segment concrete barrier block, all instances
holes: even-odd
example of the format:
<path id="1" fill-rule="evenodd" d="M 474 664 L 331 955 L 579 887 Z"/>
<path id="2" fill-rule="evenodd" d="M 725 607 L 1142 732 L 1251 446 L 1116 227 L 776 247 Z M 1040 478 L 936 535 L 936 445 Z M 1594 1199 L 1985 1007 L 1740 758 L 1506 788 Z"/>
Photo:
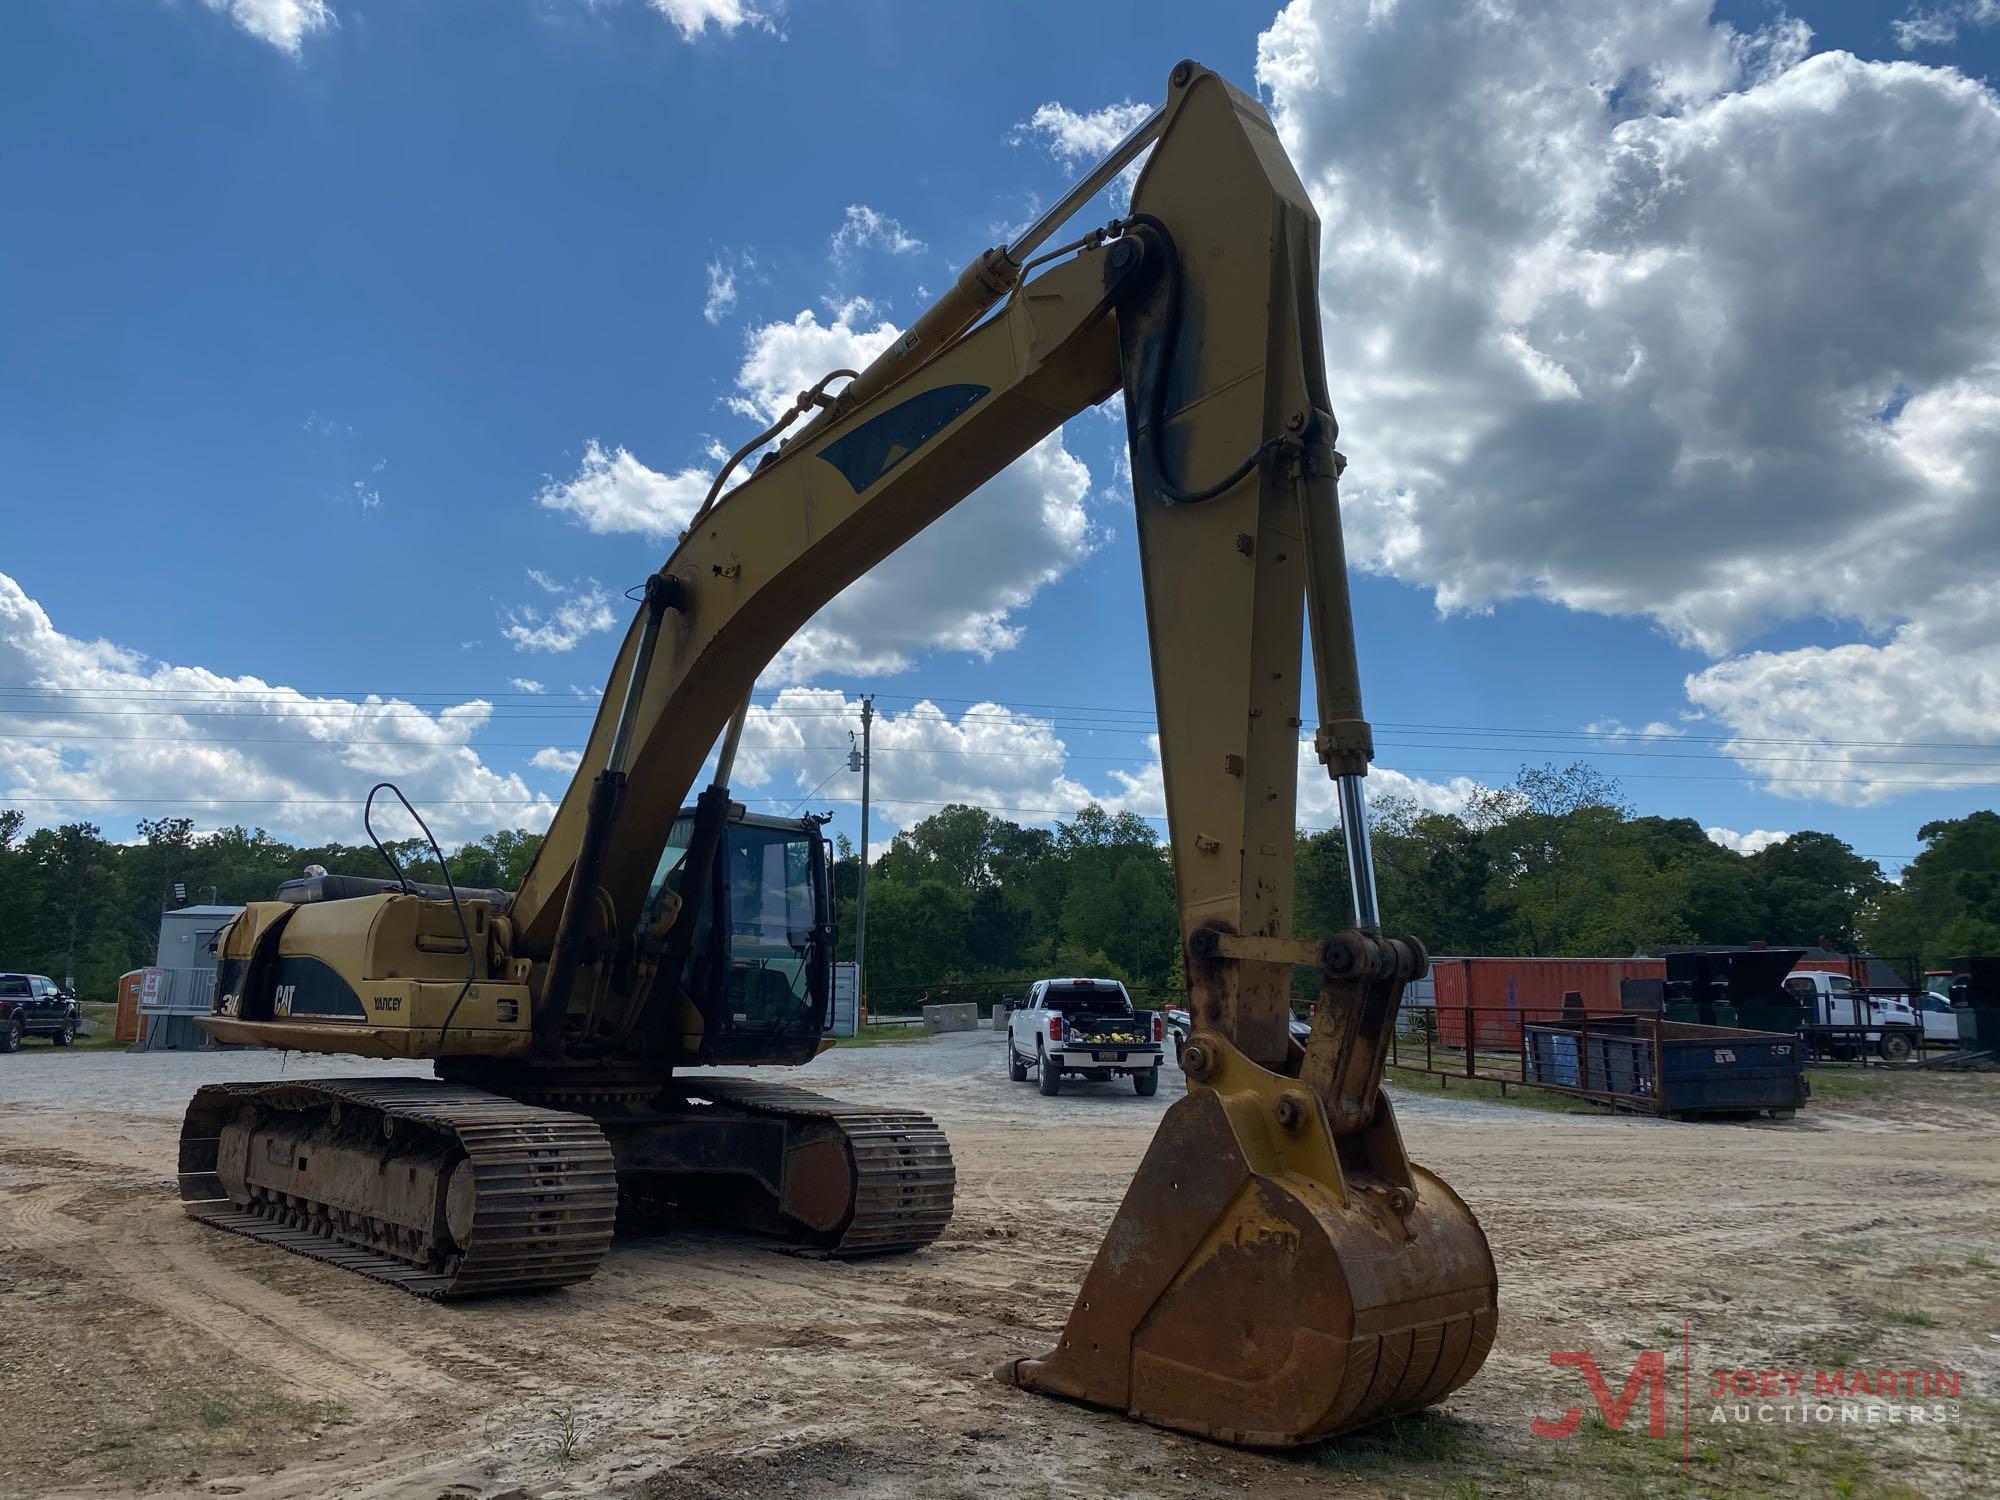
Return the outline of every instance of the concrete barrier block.
<path id="1" fill-rule="evenodd" d="M 978 1025 L 978 1008 L 976 1003 L 929 1004 L 922 1007 L 922 1014 L 927 1031 L 933 1034 L 975 1030 Z"/>

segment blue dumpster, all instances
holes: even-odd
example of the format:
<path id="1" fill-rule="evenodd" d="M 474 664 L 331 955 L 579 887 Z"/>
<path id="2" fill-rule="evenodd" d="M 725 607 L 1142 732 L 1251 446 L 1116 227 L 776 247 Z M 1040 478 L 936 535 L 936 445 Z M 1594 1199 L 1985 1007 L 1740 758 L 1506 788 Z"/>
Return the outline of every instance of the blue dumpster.
<path id="1" fill-rule="evenodd" d="M 1803 1105 L 1808 1094 L 1802 1048 L 1796 1035 L 1622 1016 L 1583 1028 L 1561 1025 L 1531 1025 L 1524 1028 L 1524 1082 L 1610 1097 L 1617 1103 L 1674 1117 L 1761 1112 L 1788 1113 Z"/>

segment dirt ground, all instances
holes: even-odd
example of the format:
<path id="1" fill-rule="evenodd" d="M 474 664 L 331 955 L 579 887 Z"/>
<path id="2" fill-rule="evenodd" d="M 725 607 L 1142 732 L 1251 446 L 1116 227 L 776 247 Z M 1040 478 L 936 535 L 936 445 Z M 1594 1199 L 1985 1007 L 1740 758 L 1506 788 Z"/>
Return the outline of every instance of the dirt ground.
<path id="1" fill-rule="evenodd" d="M 911 1258 L 847 1264 L 802 1259 L 749 1240 L 700 1232 L 618 1242 L 592 1283 L 552 1294 L 442 1307 L 184 1219 L 171 1185 L 179 1111 L 199 1081 L 388 1068 L 272 1055 L 26 1051 L 0 1060 L 0 1496 L 147 1494 L 394 1497 L 778 1497 L 1162 1495 L 1943 1495 L 2000 1493 L 2000 1076 L 1839 1075 L 1794 1122 L 1686 1124 L 1528 1109 L 1417 1090 L 1393 1091 L 1412 1155 L 1452 1181 L 1482 1219 L 1501 1268 L 1501 1333 L 1485 1371 L 1436 1412 L 1291 1454 L 1248 1454 L 1012 1391 L 987 1378 L 1001 1360 L 1046 1349 L 1161 1112 L 1181 1090 L 1174 1072 L 1152 1100 L 1117 1085 L 1077 1085 L 1053 1101 L 1005 1080 L 997 1038 L 983 1033 L 827 1053 L 796 1080 L 857 1101 L 901 1101 L 933 1111 L 949 1133 L 960 1172 L 956 1218 L 936 1246 Z M 1963 1372 L 1943 1425 L 1792 1425 L 1703 1399 L 1715 1370 L 1918 1369 Z M 1577 1373 L 1550 1367 L 1551 1351 L 1592 1350 L 1615 1396 L 1640 1350 L 1667 1354 L 1669 1436 L 1645 1436 L 1646 1401 L 1622 1433 L 1603 1425 Z M 1538 1439 L 1528 1423 L 1576 1405 L 1591 1417 L 1567 1440 Z"/>

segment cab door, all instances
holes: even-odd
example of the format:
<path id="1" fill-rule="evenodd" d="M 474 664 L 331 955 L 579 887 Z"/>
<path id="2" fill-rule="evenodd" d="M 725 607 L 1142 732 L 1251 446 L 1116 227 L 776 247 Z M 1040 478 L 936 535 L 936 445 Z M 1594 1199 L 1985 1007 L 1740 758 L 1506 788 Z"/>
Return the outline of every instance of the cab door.
<path id="1" fill-rule="evenodd" d="M 51 979 L 44 976 L 30 976 L 32 997 L 28 1024 L 31 1029 L 50 1031 L 60 1029 L 64 1008 L 59 991 Z"/>
<path id="2" fill-rule="evenodd" d="M 1813 1023 L 1826 1023 L 1831 1019 L 1822 1000 L 1821 992 L 1811 976 L 1804 974 L 1794 974 L 1785 981 L 1785 990 L 1806 1007 L 1808 1016 Z"/>
<path id="3" fill-rule="evenodd" d="M 1920 1016 L 1923 1033 L 1927 1042 L 1957 1043 L 1960 1039 L 1958 1016 L 1946 999 L 1932 992 L 1924 992 L 1915 1001 Z"/>

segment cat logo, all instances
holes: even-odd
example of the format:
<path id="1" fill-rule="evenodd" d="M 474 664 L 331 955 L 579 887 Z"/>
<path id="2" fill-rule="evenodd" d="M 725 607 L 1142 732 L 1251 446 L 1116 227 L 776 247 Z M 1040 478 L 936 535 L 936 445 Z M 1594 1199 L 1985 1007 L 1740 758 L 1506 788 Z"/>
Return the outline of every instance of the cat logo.
<path id="1" fill-rule="evenodd" d="M 297 985 L 289 984 L 276 986 L 274 1010 L 277 1016 L 284 1017 L 291 1015 Z"/>

